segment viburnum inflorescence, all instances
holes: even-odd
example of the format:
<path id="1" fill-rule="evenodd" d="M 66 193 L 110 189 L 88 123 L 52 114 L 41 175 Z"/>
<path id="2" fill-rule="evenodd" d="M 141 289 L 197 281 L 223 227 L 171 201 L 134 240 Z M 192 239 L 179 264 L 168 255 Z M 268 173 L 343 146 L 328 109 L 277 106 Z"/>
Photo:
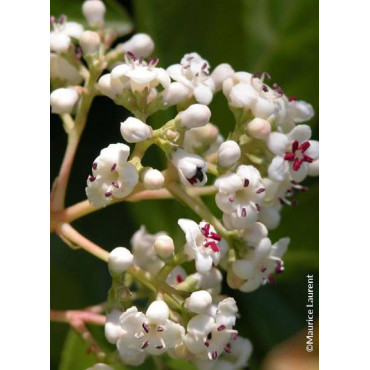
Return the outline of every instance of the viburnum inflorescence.
<path id="1" fill-rule="evenodd" d="M 273 242 L 269 237 L 269 230 L 279 227 L 281 208 L 294 204 L 294 192 L 309 190 L 303 183 L 307 176 L 318 176 L 319 150 L 318 142 L 311 139 L 311 127 L 301 123 L 310 120 L 314 113 L 311 105 L 294 97 L 289 97 L 278 84 L 272 82 L 269 73 L 236 72 L 229 64 L 223 63 L 212 69 L 211 64 L 196 52 L 186 53 L 179 63 L 165 68 L 157 57 L 150 57 L 155 44 L 148 34 L 137 34 L 127 41 L 110 48 L 116 35 L 105 23 L 105 5 L 99 0 L 85 0 L 82 10 L 90 29 L 84 30 L 82 25 L 67 21 L 67 17 L 52 18 L 52 30 L 50 36 L 51 80 L 52 84 L 51 103 L 52 112 L 60 115 L 69 138 L 66 160 L 54 186 L 52 197 L 52 212 L 64 211 L 64 197 L 71 163 L 94 96 L 101 93 L 129 111 L 116 131 L 122 134 L 121 142 L 96 149 L 96 159 L 92 160 L 91 171 L 86 167 L 88 208 L 85 214 L 119 201 L 142 199 L 174 198 L 193 211 L 193 219 L 183 218 L 174 221 L 169 230 L 178 227 L 180 238 L 164 231 L 148 232 L 144 224 L 132 237 L 130 247 L 115 247 L 109 254 L 85 238 L 70 231 L 65 222 L 56 221 L 56 231 L 71 245 L 79 245 L 107 262 L 113 280 L 105 306 L 106 313 L 105 334 L 107 341 L 116 346 L 115 357 L 97 352 L 97 364 L 90 369 L 111 369 L 115 361 L 134 366 L 142 364 L 148 356 L 166 356 L 192 361 L 198 369 L 240 369 L 246 366 L 252 350 L 250 340 L 239 337 L 237 328 L 238 310 L 235 299 L 222 294 L 222 280 L 232 288 L 248 293 L 266 284 L 272 284 L 284 270 L 283 258 L 290 241 L 289 236 Z M 216 93 L 223 94 L 235 120 L 229 123 L 230 131 L 225 138 L 211 121 L 211 111 L 208 106 Z M 143 165 L 147 149 L 156 145 L 168 159 L 164 170 Z M 171 108 L 177 110 L 169 121 L 151 125 L 147 119 L 159 110 Z M 213 213 L 201 198 L 204 194 L 211 196 L 216 206 Z"/>

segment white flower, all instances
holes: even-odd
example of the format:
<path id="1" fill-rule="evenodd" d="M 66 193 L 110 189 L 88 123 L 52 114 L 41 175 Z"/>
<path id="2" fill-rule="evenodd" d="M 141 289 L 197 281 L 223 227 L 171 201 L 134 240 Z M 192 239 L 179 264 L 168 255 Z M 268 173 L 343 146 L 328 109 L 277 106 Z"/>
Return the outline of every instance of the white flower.
<path id="1" fill-rule="evenodd" d="M 231 328 L 235 324 L 237 309 L 234 298 L 227 298 L 219 303 L 213 316 L 204 314 L 197 315 L 190 320 L 187 326 L 187 333 L 184 339 L 185 344 L 189 351 L 194 354 L 197 358 L 202 359 L 216 360 L 224 351 L 228 352 L 231 346 L 231 342 L 237 338 L 237 331 Z"/>
<path id="2" fill-rule="evenodd" d="M 169 309 L 165 302 L 161 301 L 154 301 L 148 308 L 146 314 L 138 311 L 136 307 L 131 307 L 121 315 L 120 322 L 123 333 L 117 343 L 117 348 L 120 353 L 125 353 L 125 351 L 132 349 L 138 351 L 143 351 L 152 355 L 160 355 L 182 343 L 185 332 L 182 326 L 168 319 L 169 315 Z"/>
<path id="3" fill-rule="evenodd" d="M 270 178 L 275 181 L 282 181 L 290 176 L 294 181 L 301 182 L 307 176 L 309 168 L 309 164 L 318 159 L 319 153 L 319 145 L 318 141 L 310 140 L 311 134 L 311 130 L 309 126 L 305 125 L 296 126 L 288 135 L 282 133 L 276 132 L 271 133 L 267 141 L 268 148 L 277 156 L 272 161 L 268 169 L 268 173 Z"/>
<path id="4" fill-rule="evenodd" d="M 88 177 L 86 191 L 87 196 L 91 204 L 100 207 L 105 206 L 113 200 L 113 198 L 122 198 L 130 194 L 138 182 L 139 178 L 136 168 L 130 163 L 126 163 L 130 152 L 130 148 L 124 144 L 119 143 L 117 144 L 111 144 L 106 148 L 101 151 L 99 156 L 95 160 L 92 166 L 92 175 Z"/>
<path id="5" fill-rule="evenodd" d="M 57 79 L 70 85 L 76 85 L 80 84 L 83 80 L 77 69 L 73 66 L 64 58 L 55 53 L 50 53 L 50 77 L 52 80 Z"/>
<path id="6" fill-rule="evenodd" d="M 54 52 L 61 53 L 66 52 L 69 48 L 72 42 L 72 38 L 79 40 L 80 37 L 83 32 L 83 26 L 78 23 L 74 22 L 67 22 L 66 16 L 61 16 L 59 19 L 55 20 L 52 18 L 53 31 L 51 31 L 50 36 L 50 50 Z"/>
<path id="7" fill-rule="evenodd" d="M 204 290 L 200 290 L 200 291 L 193 292 L 185 301 L 185 308 L 191 312 L 199 314 L 209 313 L 208 312 L 211 307 L 212 303 L 212 297 L 208 292 Z"/>
<path id="8" fill-rule="evenodd" d="M 184 55 L 180 64 L 172 65 L 166 69 L 172 79 L 182 84 L 188 88 L 188 94 L 189 98 L 193 96 L 198 103 L 208 105 L 212 100 L 215 87 L 215 83 L 209 75 L 209 63 L 198 54 L 194 52 Z"/>
<path id="9" fill-rule="evenodd" d="M 179 113 L 176 119 L 180 121 L 181 126 L 189 129 L 204 126 L 209 122 L 211 116 L 211 112 L 207 105 L 200 104 L 191 104 L 186 110 Z"/>
<path id="10" fill-rule="evenodd" d="M 110 252 L 108 259 L 108 263 L 109 271 L 114 274 L 121 274 L 127 270 L 128 269 L 129 269 L 133 262 L 133 256 L 130 251 L 126 248 L 122 247 L 117 247 Z"/>
<path id="11" fill-rule="evenodd" d="M 118 340 L 123 333 L 123 331 L 120 325 L 120 321 L 119 320 L 121 315 L 124 312 L 116 309 L 114 309 L 108 313 L 106 317 L 106 321 L 104 329 L 106 338 L 109 343 L 116 344 Z"/>
<path id="12" fill-rule="evenodd" d="M 85 56 L 86 55 L 94 55 L 98 53 L 99 51 L 101 40 L 99 35 L 97 32 L 89 31 L 84 31 L 81 36 L 80 39 L 80 45 Z"/>
<path id="13" fill-rule="evenodd" d="M 137 57 L 139 58 L 141 57 L 145 58 L 147 57 L 153 52 L 154 48 L 154 43 L 151 37 L 148 35 L 144 33 L 138 33 L 134 35 L 129 39 L 129 40 L 123 43 L 121 47 L 124 52 L 129 52 L 133 54 Z"/>
<path id="14" fill-rule="evenodd" d="M 129 117 L 123 122 L 121 122 L 120 130 L 123 137 L 127 142 L 131 143 L 135 143 L 140 142 L 146 140 L 152 136 L 152 130 L 150 126 L 138 119 L 133 117 Z"/>
<path id="15" fill-rule="evenodd" d="M 139 59 L 134 55 L 128 52 L 125 57 L 127 62 L 112 69 L 110 83 L 113 90 L 117 91 L 130 88 L 134 92 L 142 92 L 145 90 L 150 91 L 151 89 L 160 85 L 164 88 L 168 87 L 170 83 L 170 78 L 164 69 L 160 68 L 155 68 L 159 60 L 156 58 L 150 58 L 147 64 L 140 57 Z"/>
<path id="16" fill-rule="evenodd" d="M 155 240 L 154 247 L 154 248 L 158 256 L 162 259 L 167 259 L 173 256 L 175 248 L 173 239 L 167 235 L 161 235 Z"/>
<path id="17" fill-rule="evenodd" d="M 82 12 L 87 21 L 89 25 L 94 27 L 98 26 L 102 26 L 104 23 L 104 17 L 106 9 L 104 3 L 100 0 L 85 0 L 82 6 Z"/>
<path id="18" fill-rule="evenodd" d="M 230 341 L 227 351 L 225 351 L 217 361 L 196 360 L 195 363 L 199 370 L 239 370 L 245 367 L 252 352 L 252 343 L 248 339 L 238 336 L 237 340 Z"/>
<path id="19" fill-rule="evenodd" d="M 134 256 L 134 263 L 141 268 L 149 272 L 155 276 L 164 265 L 164 262 L 159 259 L 157 254 L 154 248 L 154 244 L 156 240 L 159 236 L 166 235 L 162 232 L 154 234 L 149 234 L 144 226 L 141 227 L 133 236 L 131 240 L 132 252 Z"/>
<path id="20" fill-rule="evenodd" d="M 184 150 L 179 148 L 172 154 L 172 161 L 173 165 L 177 168 L 180 179 L 182 183 L 186 186 L 203 186 L 207 181 L 207 177 L 206 173 L 207 169 L 207 162 L 203 160 L 200 156 L 194 154 L 188 153 Z"/>
<path id="21" fill-rule="evenodd" d="M 186 244 L 184 248 L 184 253 L 191 259 L 195 259 L 196 271 L 203 273 L 210 271 L 213 264 L 218 265 L 221 255 L 219 245 L 221 238 L 216 232 L 212 225 L 206 222 L 202 222 L 198 224 L 191 220 L 185 219 L 181 219 L 177 222 L 184 232 L 186 237 Z"/>
<path id="22" fill-rule="evenodd" d="M 266 227 L 263 223 L 259 222 L 255 222 L 252 226 L 243 230 L 243 232 L 242 236 L 244 240 L 248 242 L 248 244 L 254 247 L 255 247 L 259 244 L 262 239 L 267 237 L 268 233 L 268 231 Z"/>
<path id="23" fill-rule="evenodd" d="M 112 367 L 106 364 L 102 363 L 98 363 L 93 366 L 88 368 L 87 370 L 115 370 Z"/>
<path id="24" fill-rule="evenodd" d="M 250 227 L 253 223 L 257 221 L 260 205 L 264 197 L 265 190 L 262 181 L 259 171 L 253 166 L 240 165 L 237 169 L 236 173 L 228 173 L 217 178 L 215 185 L 218 190 L 215 200 L 217 205 L 224 213 L 224 225 L 230 229 L 242 229 Z"/>
<path id="25" fill-rule="evenodd" d="M 159 170 L 151 168 L 147 168 L 142 172 L 141 177 L 141 179 L 144 186 L 146 188 L 150 190 L 156 190 L 162 188 L 162 187 L 164 183 L 165 179 L 163 175 Z"/>
<path id="26" fill-rule="evenodd" d="M 268 238 L 264 238 L 256 247 L 253 252 L 247 259 L 233 261 L 232 268 L 233 273 L 239 278 L 246 281 L 238 288 L 244 292 L 250 292 L 256 290 L 260 285 L 265 283 L 268 281 L 273 284 L 274 280 L 274 272 L 281 273 L 284 269 L 282 258 L 286 251 L 290 240 L 289 238 L 283 238 L 271 246 L 271 242 Z"/>
<path id="27" fill-rule="evenodd" d="M 53 113 L 60 114 L 69 114 L 71 113 L 79 98 L 79 96 L 75 88 L 60 88 L 53 91 L 50 96 L 50 102 Z"/>
<path id="28" fill-rule="evenodd" d="M 241 155 L 241 150 L 239 146 L 235 141 L 231 140 L 228 140 L 223 143 L 220 146 L 218 150 L 218 162 L 221 167 L 227 168 L 232 166 L 240 159 Z"/>
<path id="29" fill-rule="evenodd" d="M 139 366 L 143 364 L 145 360 L 147 355 L 145 351 L 134 349 L 136 348 L 126 348 L 121 346 L 119 350 L 119 357 L 122 363 L 131 366 Z"/>

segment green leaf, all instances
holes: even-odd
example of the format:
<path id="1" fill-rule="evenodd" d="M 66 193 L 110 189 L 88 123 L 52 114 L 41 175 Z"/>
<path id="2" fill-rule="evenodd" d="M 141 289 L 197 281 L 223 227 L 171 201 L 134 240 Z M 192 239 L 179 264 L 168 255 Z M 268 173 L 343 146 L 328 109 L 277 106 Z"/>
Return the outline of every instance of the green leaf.
<path id="1" fill-rule="evenodd" d="M 126 35 L 131 32 L 133 28 L 133 24 L 125 8 L 118 3 L 114 0 L 105 0 L 106 9 L 105 18 L 107 26 L 116 30 L 120 36 Z M 87 22 L 83 16 L 81 7 L 82 8 L 83 0 L 53 0 L 51 3 L 51 14 L 57 17 L 62 14 L 66 15 L 69 21 L 74 21 L 83 24 L 84 28 L 88 28 Z"/>

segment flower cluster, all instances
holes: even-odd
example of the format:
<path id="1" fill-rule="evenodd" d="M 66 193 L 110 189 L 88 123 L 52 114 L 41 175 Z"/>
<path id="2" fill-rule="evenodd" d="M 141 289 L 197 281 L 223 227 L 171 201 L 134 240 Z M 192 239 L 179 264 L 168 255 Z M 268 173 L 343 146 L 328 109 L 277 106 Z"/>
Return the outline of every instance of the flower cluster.
<path id="1" fill-rule="evenodd" d="M 237 72 L 228 64 L 222 63 L 212 70 L 209 62 L 195 52 L 185 54 L 179 63 L 166 68 L 160 65 L 158 57 L 150 57 L 155 45 L 148 35 L 138 34 L 110 49 L 113 34 L 104 23 L 105 7 L 101 0 L 85 0 L 82 10 L 90 29 L 86 30 L 79 24 L 67 21 L 67 17 L 51 18 L 52 28 L 50 36 L 52 91 L 50 99 L 52 112 L 60 115 L 67 133 L 80 133 L 86 123 L 81 114 L 91 102 L 91 94 L 101 93 L 129 111 L 119 128 L 123 142 L 112 144 L 102 150 L 92 164 L 91 174 L 87 178 L 86 195 L 92 206 L 101 207 L 126 199 L 166 198 L 173 197 L 191 209 L 199 220 L 183 218 L 177 220 L 179 235 L 169 235 L 165 232 L 150 234 L 144 225 L 132 236 L 130 248 L 118 247 L 109 253 L 108 266 L 113 282 L 108 296 L 105 335 L 108 341 L 116 346 L 118 356 L 123 363 L 134 366 L 142 364 L 148 356 L 157 356 L 167 353 L 170 357 L 190 360 L 200 369 L 239 369 L 245 366 L 253 348 L 249 340 L 239 337 L 235 328 L 238 311 L 235 300 L 222 294 L 223 278 L 231 288 L 250 293 L 266 283 L 274 283 L 277 275 L 284 271 L 283 257 L 291 240 L 287 236 L 275 242 L 269 238 L 269 231 L 279 226 L 282 207 L 295 205 L 294 193 L 309 190 L 302 182 L 309 176 L 318 176 L 319 146 L 306 122 L 315 114 L 311 105 L 285 93 L 277 83 L 270 83 L 271 77 L 267 72 L 259 73 Z M 222 92 L 235 121 L 229 123 L 230 131 L 225 139 L 211 120 L 211 111 L 208 106 L 216 93 Z M 143 165 L 147 149 L 153 145 L 158 146 L 168 160 L 164 170 Z M 169 121 L 153 126 L 148 118 L 158 111 L 170 108 L 177 111 Z M 211 208 L 201 199 L 201 195 L 212 195 L 215 207 Z M 109 369 L 108 364 L 98 363 L 91 369 Z"/>

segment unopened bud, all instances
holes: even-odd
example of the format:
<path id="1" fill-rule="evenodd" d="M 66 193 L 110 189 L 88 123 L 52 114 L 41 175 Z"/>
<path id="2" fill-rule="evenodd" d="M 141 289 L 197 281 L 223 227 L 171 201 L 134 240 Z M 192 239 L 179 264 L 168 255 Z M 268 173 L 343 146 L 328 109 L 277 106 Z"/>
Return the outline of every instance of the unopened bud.
<path id="1" fill-rule="evenodd" d="M 122 44 L 122 50 L 125 52 L 129 52 L 140 58 L 141 57 L 145 58 L 147 57 L 153 52 L 154 48 L 154 43 L 150 36 L 144 33 L 139 33 L 132 36 L 129 40 Z"/>
<path id="2" fill-rule="evenodd" d="M 146 315 L 149 321 L 156 324 L 160 325 L 165 323 L 169 316 L 169 309 L 167 305 L 164 301 L 158 300 L 151 303 L 146 312 Z"/>
<path id="3" fill-rule="evenodd" d="M 81 36 L 80 39 L 80 45 L 85 55 L 90 55 L 97 54 L 99 50 L 100 44 L 101 42 L 99 34 L 97 32 L 89 31 L 84 31 Z"/>
<path id="4" fill-rule="evenodd" d="M 181 121 L 181 126 L 187 128 L 191 128 L 200 127 L 206 125 L 209 121 L 211 116 L 211 112 L 208 106 L 200 104 L 193 104 L 188 107 L 185 111 L 180 112 L 177 118 Z"/>
<path id="5" fill-rule="evenodd" d="M 185 308 L 190 311 L 198 314 L 202 314 L 207 313 L 210 308 L 212 304 L 212 298 L 210 294 L 206 291 L 205 290 L 201 290 L 199 291 L 193 292 L 190 297 L 185 300 Z"/>
<path id="6" fill-rule="evenodd" d="M 128 143 L 135 143 L 143 141 L 151 137 L 152 131 L 151 127 L 146 124 L 138 119 L 133 117 L 129 117 L 123 122 L 121 124 L 120 130 L 123 137 Z"/>
<path id="7" fill-rule="evenodd" d="M 53 113 L 60 114 L 68 114 L 72 112 L 73 108 L 77 102 L 79 98 L 77 91 L 73 88 L 60 88 L 53 91 L 50 96 L 50 102 Z"/>
<path id="8" fill-rule="evenodd" d="M 161 235 L 156 239 L 154 244 L 154 248 L 158 256 L 162 259 L 167 259 L 173 256 L 174 252 L 174 243 L 172 238 L 166 235 Z"/>
<path id="9" fill-rule="evenodd" d="M 162 95 L 163 97 L 163 102 L 165 105 L 172 106 L 177 104 L 187 99 L 189 94 L 189 91 L 187 87 L 181 83 L 177 82 L 174 82 L 169 85 L 167 89 L 164 90 Z"/>
<path id="10" fill-rule="evenodd" d="M 223 83 L 226 79 L 233 76 L 234 72 L 233 68 L 228 64 L 224 63 L 219 65 L 212 71 L 211 77 L 215 84 L 215 91 L 218 91 L 222 89 Z"/>
<path id="11" fill-rule="evenodd" d="M 104 4 L 101 0 L 87 0 L 83 3 L 82 8 L 82 12 L 90 26 L 100 26 L 104 24 L 104 17 L 106 9 L 106 8 Z"/>
<path id="12" fill-rule="evenodd" d="M 229 140 L 221 144 L 218 150 L 218 162 L 221 167 L 227 168 L 232 166 L 233 165 L 240 159 L 241 155 L 241 151 L 239 146 L 235 141 Z"/>
<path id="13" fill-rule="evenodd" d="M 155 190 L 160 189 L 163 185 L 165 179 L 164 178 L 163 174 L 158 170 L 152 168 L 148 168 L 143 171 L 142 176 L 142 182 L 145 188 L 151 190 Z"/>
<path id="14" fill-rule="evenodd" d="M 246 128 L 249 135 L 257 139 L 259 139 L 266 140 L 271 131 L 271 127 L 270 123 L 266 120 L 259 118 L 255 118 L 247 124 Z"/>
<path id="15" fill-rule="evenodd" d="M 112 311 L 108 313 L 106 317 L 105 330 L 105 336 L 108 342 L 114 344 L 116 344 L 118 340 L 123 333 L 123 330 L 120 325 L 119 319 L 123 312 L 116 309 L 113 309 Z"/>
<path id="16" fill-rule="evenodd" d="M 311 176 L 318 176 L 319 174 L 319 158 L 311 163 L 309 163 L 308 168 L 308 175 Z"/>
<path id="17" fill-rule="evenodd" d="M 110 252 L 108 259 L 108 266 L 111 273 L 119 275 L 126 271 L 128 269 L 129 269 L 133 262 L 133 256 L 130 251 L 126 248 L 122 247 L 117 247 Z"/>

